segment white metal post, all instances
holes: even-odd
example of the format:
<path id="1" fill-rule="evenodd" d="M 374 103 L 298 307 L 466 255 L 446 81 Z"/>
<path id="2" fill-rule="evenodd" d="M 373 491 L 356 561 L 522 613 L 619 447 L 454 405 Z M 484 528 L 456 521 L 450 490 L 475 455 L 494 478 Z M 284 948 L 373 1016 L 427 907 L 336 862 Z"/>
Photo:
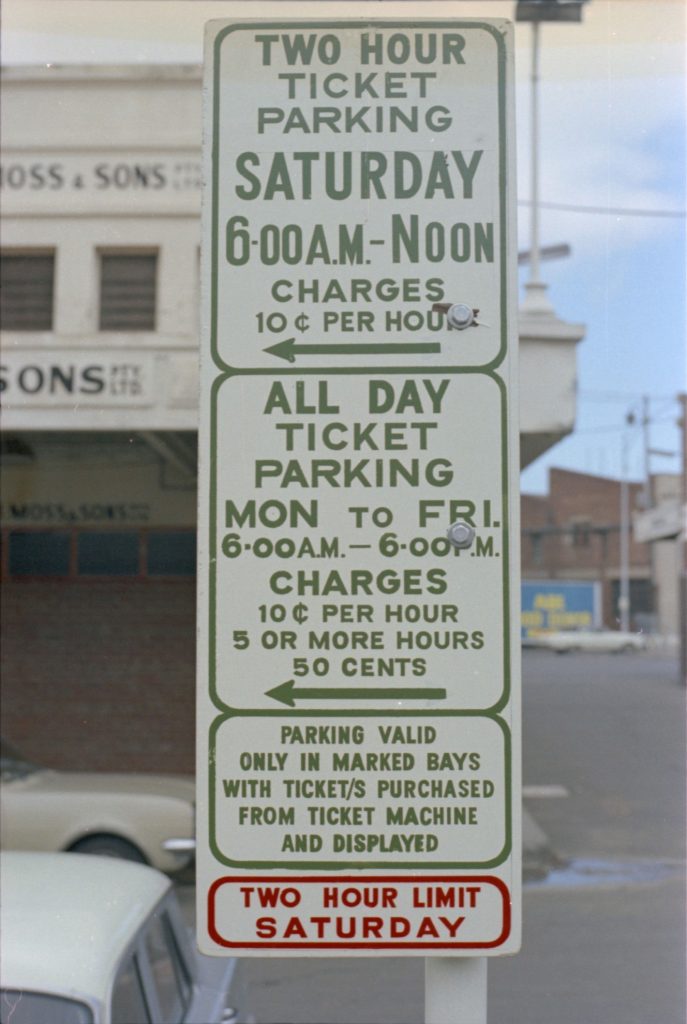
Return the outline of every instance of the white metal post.
<path id="1" fill-rule="evenodd" d="M 684 522 L 684 518 L 687 508 L 687 394 L 679 393 L 678 398 L 681 409 L 681 416 L 679 422 L 681 433 L 682 479 L 682 499 L 683 509 L 681 567 L 680 578 L 680 599 L 679 604 L 680 626 L 680 681 L 683 685 L 687 685 L 687 529 Z"/>
<path id="2" fill-rule="evenodd" d="M 629 519 L 629 493 L 628 472 L 628 437 L 627 430 L 623 430 L 622 439 L 621 480 L 620 497 L 620 591 L 618 604 L 620 615 L 620 626 L 622 631 L 628 631 L 630 623 L 629 565 L 630 526 Z"/>
<path id="3" fill-rule="evenodd" d="M 487 1024 L 487 957 L 437 957 L 425 959 L 425 1024 Z"/>
<path id="4" fill-rule="evenodd" d="M 539 178 L 538 125 L 538 92 L 539 70 L 539 22 L 535 19 L 532 23 L 531 97 L 531 175 L 530 258 L 530 284 L 540 284 L 539 223 Z"/>
<path id="5" fill-rule="evenodd" d="M 526 295 L 522 307 L 524 312 L 553 314 L 553 308 L 546 294 L 546 285 L 540 280 L 540 270 L 541 254 L 539 224 L 539 86 L 540 28 L 538 20 L 532 20 L 532 27 L 530 132 L 531 134 L 530 159 L 531 186 L 529 278 L 525 286 Z"/>
<path id="6" fill-rule="evenodd" d="M 647 510 L 652 506 L 652 497 L 650 467 L 650 453 L 651 453 L 649 432 L 650 422 L 650 401 L 649 396 L 644 395 L 642 398 L 642 419 L 641 419 L 643 435 L 643 470 L 644 476 L 643 493 L 644 509 Z"/>

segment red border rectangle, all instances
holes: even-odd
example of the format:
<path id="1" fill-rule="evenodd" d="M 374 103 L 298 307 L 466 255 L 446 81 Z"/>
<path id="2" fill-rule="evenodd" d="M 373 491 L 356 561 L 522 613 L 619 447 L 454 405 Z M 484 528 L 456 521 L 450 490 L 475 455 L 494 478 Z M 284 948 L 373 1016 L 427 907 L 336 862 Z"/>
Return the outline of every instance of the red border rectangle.
<path id="1" fill-rule="evenodd" d="M 463 949 L 492 949 L 504 944 L 511 932 L 511 900 L 509 890 L 502 880 L 494 876 L 474 875 L 466 876 L 376 875 L 366 879 L 360 876 L 310 876 L 298 877 L 262 875 L 258 876 L 225 876 L 216 880 L 208 891 L 208 933 L 213 941 L 224 948 L 235 949 L 384 949 L 452 950 Z M 497 938 L 488 942 L 407 942 L 401 941 L 369 942 L 326 941 L 316 942 L 278 942 L 274 941 L 232 942 L 220 936 L 216 923 L 215 900 L 218 890 L 226 884 L 262 883 L 279 884 L 285 883 L 292 887 L 304 884 L 343 884 L 359 886 L 365 882 L 369 884 L 386 883 L 448 883 L 453 885 L 467 883 L 479 883 L 494 886 L 501 895 L 503 903 L 503 924 L 501 932 Z"/>

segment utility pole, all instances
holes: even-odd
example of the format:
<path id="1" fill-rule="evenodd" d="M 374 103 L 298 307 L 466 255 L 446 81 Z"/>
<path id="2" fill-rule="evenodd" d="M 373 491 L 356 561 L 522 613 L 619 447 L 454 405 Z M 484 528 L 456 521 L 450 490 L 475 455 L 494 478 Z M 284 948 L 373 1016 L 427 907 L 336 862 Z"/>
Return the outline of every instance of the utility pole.
<path id="1" fill-rule="evenodd" d="M 653 500 L 650 471 L 650 440 L 649 436 L 650 416 L 650 401 L 649 396 L 644 395 L 641 400 L 642 406 L 641 421 L 643 436 L 643 463 L 644 475 L 643 500 L 645 511 L 652 507 Z"/>
<path id="2" fill-rule="evenodd" d="M 642 492 L 642 499 L 643 510 L 647 511 L 653 507 L 654 501 L 654 495 L 651 477 L 650 460 L 651 451 L 650 442 L 650 397 L 643 394 L 641 401 L 641 421 L 643 444 L 643 459 L 644 481 Z M 649 543 L 648 548 L 650 599 L 650 608 L 653 621 L 656 622 L 655 567 L 654 545 Z M 655 624 L 652 629 L 656 628 Z"/>
<path id="3" fill-rule="evenodd" d="M 630 537 L 628 462 L 627 452 L 628 448 L 628 434 L 627 429 L 623 431 L 621 443 L 622 447 L 620 491 L 620 583 L 618 605 L 620 616 L 620 630 L 626 632 L 630 629 L 630 592 L 629 569 Z"/>

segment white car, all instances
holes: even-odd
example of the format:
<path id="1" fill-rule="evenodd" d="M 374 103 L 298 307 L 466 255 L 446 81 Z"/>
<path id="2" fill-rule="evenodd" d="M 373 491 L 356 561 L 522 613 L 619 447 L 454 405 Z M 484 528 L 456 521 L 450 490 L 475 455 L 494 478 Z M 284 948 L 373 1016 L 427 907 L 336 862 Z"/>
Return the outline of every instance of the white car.
<path id="1" fill-rule="evenodd" d="M 221 1024 L 248 1021 L 236 958 L 209 958 L 195 952 L 169 879 L 156 870 L 141 865 L 92 856 L 11 852 L 0 855 L 0 1021 L 5 1024 Z"/>
<path id="2" fill-rule="evenodd" d="M 1 764 L 0 803 L 0 843 L 3 850 L 69 851 L 114 856 L 149 864 L 171 873 L 184 867 L 193 859 L 195 848 L 195 786 L 192 779 L 180 776 L 166 776 L 137 773 L 99 773 L 54 771 L 29 763 L 4 740 L 0 746 Z"/>
<path id="3" fill-rule="evenodd" d="M 608 652 L 616 653 L 638 651 L 646 648 L 646 638 L 644 634 L 628 632 L 619 630 L 606 630 L 602 629 L 586 631 L 563 631 L 540 634 L 537 638 L 537 645 L 557 652 L 561 654 L 575 651 Z"/>

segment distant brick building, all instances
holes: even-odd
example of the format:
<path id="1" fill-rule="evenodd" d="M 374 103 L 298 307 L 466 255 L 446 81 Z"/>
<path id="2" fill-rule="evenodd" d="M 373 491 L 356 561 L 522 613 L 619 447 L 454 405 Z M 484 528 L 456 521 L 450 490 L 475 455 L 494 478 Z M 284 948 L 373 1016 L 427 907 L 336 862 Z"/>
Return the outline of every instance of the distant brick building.
<path id="1" fill-rule="evenodd" d="M 521 503 L 522 525 L 522 573 L 524 578 L 598 581 L 601 587 L 603 624 L 612 628 L 619 623 L 618 602 L 620 587 L 620 515 L 621 481 L 560 469 L 550 469 L 549 493 L 545 496 L 523 494 Z M 631 536 L 629 554 L 631 627 L 653 629 L 655 602 L 652 583 L 650 544 L 636 542 Z M 630 513 L 637 510 L 642 484 L 629 484 Z"/>

